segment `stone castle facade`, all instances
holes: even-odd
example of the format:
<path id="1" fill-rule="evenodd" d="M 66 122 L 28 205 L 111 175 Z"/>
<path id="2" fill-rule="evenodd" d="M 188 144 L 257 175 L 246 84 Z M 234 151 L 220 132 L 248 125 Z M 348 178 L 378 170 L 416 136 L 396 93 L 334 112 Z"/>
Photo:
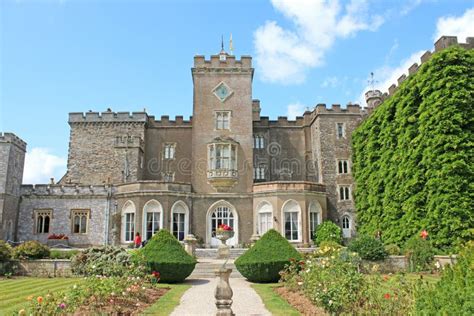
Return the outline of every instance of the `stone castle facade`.
<path id="1" fill-rule="evenodd" d="M 295 245 L 309 245 L 315 228 L 324 220 L 329 219 L 340 225 L 346 238 L 354 236 L 356 217 L 353 196 L 354 187 L 351 172 L 351 133 L 358 125 L 387 96 L 376 90 L 366 93 L 367 108 L 349 104 L 344 108 L 336 104 L 329 108 L 321 104 L 292 121 L 283 116 L 274 121 L 260 115 L 260 101 L 252 99 L 252 82 L 254 73 L 251 57 L 242 56 L 240 60 L 222 51 L 208 60 L 203 56 L 195 56 L 192 70 L 193 88 L 193 116 L 189 121 L 178 115 L 173 121 L 167 115 L 157 119 L 145 112 L 69 113 L 70 137 L 67 172 L 57 184 L 23 185 L 22 178 L 26 143 L 10 132 L 0 136 L 0 238 L 21 241 L 34 239 L 45 243 L 49 234 L 65 234 L 69 236 L 69 243 L 76 246 L 108 244 L 125 245 L 132 242 L 137 231 L 147 240 L 160 228 L 167 228 L 180 240 L 192 233 L 208 247 L 218 246 L 218 241 L 214 236 L 216 226 L 228 223 L 236 232 L 228 244 L 236 246 L 249 243 L 252 238 L 274 228 Z M 442 37 L 435 45 L 436 50 L 458 43 L 456 38 Z M 416 64 L 410 68 L 410 74 L 418 68 Z M 471 37 L 466 45 L 474 45 Z"/>

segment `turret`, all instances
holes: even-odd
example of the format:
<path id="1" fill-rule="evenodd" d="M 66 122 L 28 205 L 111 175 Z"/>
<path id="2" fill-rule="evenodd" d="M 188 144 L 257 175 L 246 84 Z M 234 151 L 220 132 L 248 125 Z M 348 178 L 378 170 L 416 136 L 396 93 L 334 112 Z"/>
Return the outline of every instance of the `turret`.
<path id="1" fill-rule="evenodd" d="M 383 95 L 381 91 L 379 90 L 370 90 L 365 93 L 365 98 L 367 106 L 367 110 L 368 108 L 370 110 L 375 108 L 382 103 L 383 99 Z"/>

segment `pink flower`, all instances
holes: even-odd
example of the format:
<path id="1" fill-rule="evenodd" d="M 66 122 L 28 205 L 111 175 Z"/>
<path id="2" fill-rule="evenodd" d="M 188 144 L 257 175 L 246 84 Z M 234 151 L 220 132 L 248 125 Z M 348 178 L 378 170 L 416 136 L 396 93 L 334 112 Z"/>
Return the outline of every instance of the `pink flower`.
<path id="1" fill-rule="evenodd" d="M 428 236 L 428 232 L 425 230 L 424 230 L 420 233 L 420 237 L 423 239 L 426 239 Z"/>
<path id="2" fill-rule="evenodd" d="M 62 303 L 57 306 L 62 309 L 66 308 L 66 304 L 64 303 Z"/>

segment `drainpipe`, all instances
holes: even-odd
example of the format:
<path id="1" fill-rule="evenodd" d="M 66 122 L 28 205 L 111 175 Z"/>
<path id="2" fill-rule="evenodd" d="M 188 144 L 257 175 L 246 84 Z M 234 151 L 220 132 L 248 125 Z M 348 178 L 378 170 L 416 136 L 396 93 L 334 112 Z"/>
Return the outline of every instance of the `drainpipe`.
<path id="1" fill-rule="evenodd" d="M 104 231 L 105 245 L 108 245 L 109 243 L 109 226 L 110 210 L 110 206 L 112 194 L 112 190 L 111 186 L 108 186 L 107 191 L 107 201 L 106 205 Z"/>

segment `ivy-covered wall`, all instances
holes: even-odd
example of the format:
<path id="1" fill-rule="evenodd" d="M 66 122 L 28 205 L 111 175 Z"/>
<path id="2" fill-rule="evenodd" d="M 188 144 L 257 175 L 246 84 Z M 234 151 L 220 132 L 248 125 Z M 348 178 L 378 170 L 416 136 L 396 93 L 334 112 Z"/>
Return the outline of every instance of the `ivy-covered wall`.
<path id="1" fill-rule="evenodd" d="M 435 246 L 444 250 L 455 250 L 462 242 L 473 238 L 474 222 L 474 76 L 474 50 L 453 47 L 437 53 L 399 87 L 395 94 L 383 102 L 353 133 L 353 169 L 356 185 L 355 192 L 358 232 L 372 234 L 380 230 L 385 244 L 395 243 L 402 246 L 405 241 L 425 228 Z"/>

